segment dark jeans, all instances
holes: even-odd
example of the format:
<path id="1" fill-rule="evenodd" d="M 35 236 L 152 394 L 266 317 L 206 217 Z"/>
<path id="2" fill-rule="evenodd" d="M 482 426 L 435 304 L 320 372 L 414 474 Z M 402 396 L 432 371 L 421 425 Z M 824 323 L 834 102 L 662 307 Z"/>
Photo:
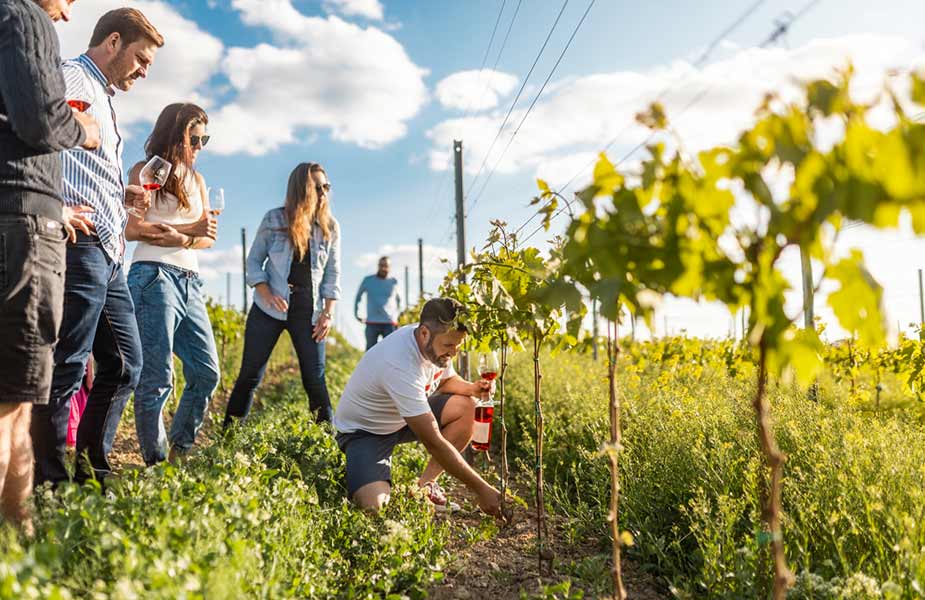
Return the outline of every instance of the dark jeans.
<path id="1" fill-rule="evenodd" d="M 385 338 L 390 334 L 397 330 L 397 326 L 390 323 L 367 323 L 365 331 L 366 339 L 366 350 L 368 350 L 378 342 L 380 338 Z"/>
<path id="2" fill-rule="evenodd" d="M 63 306 L 65 258 L 65 233 L 62 225 L 45 217 L 30 215 L 0 214 L 0 402 L 31 402 L 44 405 L 48 400 L 54 362 L 53 354 L 62 318 Z"/>
<path id="3" fill-rule="evenodd" d="M 97 366 L 96 376 L 77 433 L 76 447 L 78 458 L 75 478 L 80 482 L 93 476 L 101 480 L 112 471 L 108 459 L 124 406 L 138 384 L 142 363 L 141 346 L 132 301 L 122 266 L 109 258 L 96 238 L 78 233 L 78 242 L 67 246 L 66 261 L 64 315 L 55 356 L 55 364 L 49 404 L 34 407 L 31 427 L 35 457 L 35 484 L 39 485 L 46 481 L 58 483 L 68 479 L 65 463 L 66 436 L 71 397 L 79 388 L 91 350 Z M 92 473 L 82 459 L 84 453 L 88 455 Z"/>
<path id="4" fill-rule="evenodd" d="M 286 322 L 276 319 L 268 315 L 255 305 L 251 307 L 246 323 L 244 347 L 241 369 L 228 402 L 224 424 L 226 428 L 234 418 L 245 419 L 252 405 L 254 392 L 264 376 L 269 358 L 283 330 L 288 331 L 298 358 L 303 386 L 308 396 L 310 409 L 316 413 L 317 422 L 328 422 L 331 418 L 331 405 L 325 378 L 325 342 L 315 342 L 312 337 L 312 294 L 305 288 L 293 288 Z"/>

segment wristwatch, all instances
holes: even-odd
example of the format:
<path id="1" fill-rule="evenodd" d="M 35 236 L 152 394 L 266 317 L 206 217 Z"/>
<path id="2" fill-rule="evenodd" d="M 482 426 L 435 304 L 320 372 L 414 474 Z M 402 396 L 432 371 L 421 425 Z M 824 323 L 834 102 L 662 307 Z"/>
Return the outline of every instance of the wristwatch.
<path id="1" fill-rule="evenodd" d="M 185 243 L 185 248 L 190 249 L 194 246 L 197 241 L 197 236 L 193 235 L 189 235 L 188 238 L 189 238 L 186 244 Z"/>
<path id="2" fill-rule="evenodd" d="M 333 313 L 327 310 L 324 310 L 321 312 L 321 316 L 326 317 L 329 319 L 333 319 Z"/>

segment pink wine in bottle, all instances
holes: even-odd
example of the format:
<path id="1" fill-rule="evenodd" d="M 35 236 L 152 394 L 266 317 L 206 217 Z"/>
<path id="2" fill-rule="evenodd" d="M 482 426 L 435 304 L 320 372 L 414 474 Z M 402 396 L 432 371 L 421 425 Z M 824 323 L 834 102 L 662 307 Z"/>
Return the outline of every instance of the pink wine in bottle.
<path id="1" fill-rule="evenodd" d="M 473 436 L 471 444 L 473 450 L 481 452 L 489 450 L 490 444 L 493 416 L 493 402 L 490 400 L 481 400 L 475 409 L 475 419 Z"/>

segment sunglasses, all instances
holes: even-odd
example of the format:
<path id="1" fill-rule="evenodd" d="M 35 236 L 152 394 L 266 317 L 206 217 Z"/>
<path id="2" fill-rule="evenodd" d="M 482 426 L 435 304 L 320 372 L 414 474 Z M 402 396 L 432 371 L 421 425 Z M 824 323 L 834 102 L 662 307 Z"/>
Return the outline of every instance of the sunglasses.
<path id="1" fill-rule="evenodd" d="M 199 135 L 191 135 L 189 139 L 191 147 L 194 147 L 198 145 L 201 147 L 205 147 L 210 139 L 210 135 L 197 136 Z"/>
<path id="2" fill-rule="evenodd" d="M 332 187 L 330 183 L 326 183 L 322 185 L 316 185 L 316 191 L 318 195 L 326 194 L 330 192 Z"/>

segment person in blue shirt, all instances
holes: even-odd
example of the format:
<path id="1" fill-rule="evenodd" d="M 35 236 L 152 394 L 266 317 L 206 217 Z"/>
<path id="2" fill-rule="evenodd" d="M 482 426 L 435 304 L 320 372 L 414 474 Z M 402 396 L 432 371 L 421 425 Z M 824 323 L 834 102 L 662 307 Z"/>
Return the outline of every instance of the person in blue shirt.
<path id="1" fill-rule="evenodd" d="M 390 267 L 389 257 L 384 256 L 379 259 L 377 274 L 364 277 L 358 291 L 355 300 L 354 312 L 357 319 L 366 325 L 366 350 L 368 350 L 381 339 L 394 332 L 397 328 L 401 300 L 398 291 L 398 282 L 396 278 L 389 277 Z M 366 296 L 366 319 L 359 317 L 359 306 L 364 292 Z"/>
<path id="2" fill-rule="evenodd" d="M 315 413 L 317 422 L 330 422 L 332 410 L 325 378 L 325 340 L 332 326 L 334 305 L 340 296 L 340 228 L 330 209 L 330 183 L 322 166 L 317 163 L 301 163 L 290 174 L 284 207 L 271 209 L 263 219 L 247 257 L 246 282 L 255 289 L 254 301 L 247 318 L 241 369 L 228 402 L 223 426 L 226 430 L 234 421 L 246 419 L 252 405 L 254 392 L 262 379 L 270 356 L 282 332 L 288 331 L 298 359 L 303 385 L 308 396 L 310 409 Z"/>

